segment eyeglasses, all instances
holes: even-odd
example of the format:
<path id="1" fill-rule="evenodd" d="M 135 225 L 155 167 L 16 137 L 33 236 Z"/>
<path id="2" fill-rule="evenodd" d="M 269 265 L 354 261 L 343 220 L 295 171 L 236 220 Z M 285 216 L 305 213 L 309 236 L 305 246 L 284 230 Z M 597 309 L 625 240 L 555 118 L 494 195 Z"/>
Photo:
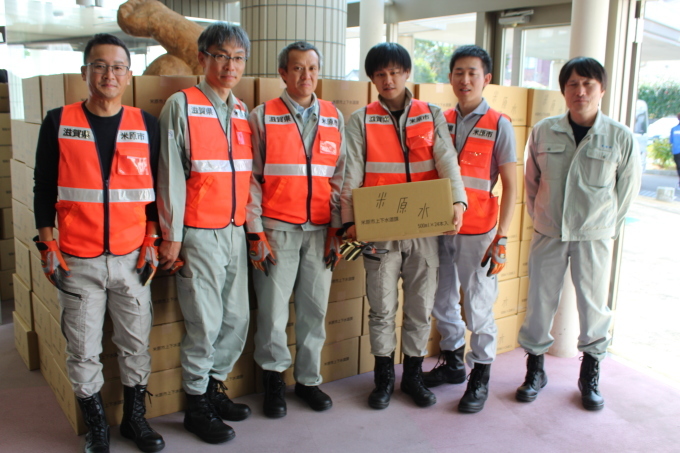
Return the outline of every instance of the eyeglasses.
<path id="1" fill-rule="evenodd" d="M 109 72 L 109 68 L 111 68 L 114 75 L 117 76 L 123 76 L 127 74 L 129 70 L 129 66 L 119 65 L 108 65 L 101 63 L 89 63 L 85 66 L 91 67 L 93 72 L 99 74 L 106 74 Z"/>
<path id="2" fill-rule="evenodd" d="M 224 54 L 212 54 L 206 51 L 201 51 L 205 54 L 212 57 L 219 63 L 223 65 L 229 64 L 227 63 L 232 60 L 235 65 L 240 65 L 244 64 L 247 60 L 247 58 L 242 56 L 231 56 Z"/>

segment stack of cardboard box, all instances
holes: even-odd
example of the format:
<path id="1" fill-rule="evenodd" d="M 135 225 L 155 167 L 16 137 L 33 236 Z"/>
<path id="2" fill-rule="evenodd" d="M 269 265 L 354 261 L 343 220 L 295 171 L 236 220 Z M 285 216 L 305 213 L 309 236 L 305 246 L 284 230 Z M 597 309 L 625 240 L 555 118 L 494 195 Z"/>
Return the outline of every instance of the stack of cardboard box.
<path id="1" fill-rule="evenodd" d="M 11 211 L 12 200 L 11 156 L 11 147 L 12 141 L 8 84 L 0 84 L 0 299 L 12 299 L 12 274 L 15 268 L 13 234 L 11 224 L 12 220 Z"/>

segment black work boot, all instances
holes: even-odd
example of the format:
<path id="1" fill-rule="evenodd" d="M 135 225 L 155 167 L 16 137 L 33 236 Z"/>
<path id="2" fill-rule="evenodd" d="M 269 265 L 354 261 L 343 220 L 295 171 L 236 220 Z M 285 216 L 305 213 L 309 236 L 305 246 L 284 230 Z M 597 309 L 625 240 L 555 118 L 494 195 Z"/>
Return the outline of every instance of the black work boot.
<path id="1" fill-rule="evenodd" d="M 218 413 L 223 420 L 232 421 L 241 421 L 246 419 L 251 413 L 250 407 L 245 404 L 234 403 L 227 395 L 227 389 L 223 382 L 216 379 L 209 377 L 209 381 L 206 393 L 211 403 L 215 408 Z"/>
<path id="2" fill-rule="evenodd" d="M 324 411 L 330 409 L 332 406 L 332 401 L 329 395 L 325 393 L 317 386 L 306 386 L 296 382 L 295 389 L 295 394 L 307 403 L 310 407 L 312 409 L 316 411 Z"/>
<path id="3" fill-rule="evenodd" d="M 488 387 L 490 375 L 490 364 L 476 363 L 469 376 L 467 388 L 459 403 L 458 408 L 459 412 L 466 413 L 476 413 L 482 410 L 487 399 L 488 395 Z"/>
<path id="4" fill-rule="evenodd" d="M 280 372 L 265 370 L 263 370 L 264 398 L 263 409 L 266 416 L 270 418 L 280 418 L 286 416 L 287 412 L 287 407 L 285 399 L 285 395 L 286 385 Z"/>
<path id="5" fill-rule="evenodd" d="M 395 379 L 394 362 L 394 353 L 388 357 L 380 356 L 374 356 L 375 361 L 374 370 L 374 382 L 376 386 L 369 396 L 368 401 L 369 406 L 375 409 L 383 409 L 388 407 L 391 396 L 394 390 Z"/>
<path id="6" fill-rule="evenodd" d="M 459 384 L 465 382 L 466 377 L 464 359 L 464 353 L 465 345 L 453 351 L 442 350 L 436 365 L 431 371 L 423 374 L 423 378 L 425 385 L 429 388 L 435 387 L 446 383 L 453 384 Z"/>
<path id="7" fill-rule="evenodd" d="M 599 361 L 594 357 L 589 354 L 584 352 L 582 359 L 578 384 L 581 394 L 582 404 L 585 409 L 594 411 L 604 408 L 604 400 L 600 393 L 598 388 L 599 376 Z"/>
<path id="8" fill-rule="evenodd" d="M 185 412 L 184 423 L 184 427 L 190 432 L 196 435 L 202 440 L 208 443 L 217 444 L 225 442 L 234 438 L 235 434 L 234 430 L 223 422 L 210 402 L 206 394 L 196 395 L 191 395 L 186 393 L 188 404 Z"/>
<path id="9" fill-rule="evenodd" d="M 423 357 L 412 357 L 404 355 L 402 382 L 401 380 L 401 390 L 406 394 L 410 395 L 414 402 L 421 407 L 427 407 L 436 404 L 436 397 L 425 385 L 423 381 L 422 368 Z"/>
<path id="10" fill-rule="evenodd" d="M 123 416 L 120 428 L 121 435 L 129 439 L 133 440 L 141 451 L 149 453 L 161 451 L 165 447 L 165 443 L 161 435 L 151 428 L 145 418 L 146 411 L 144 398 L 147 394 L 151 395 L 147 390 L 147 386 L 143 385 L 138 385 L 134 387 L 124 386 L 124 397 Z"/>
<path id="11" fill-rule="evenodd" d="M 110 439 L 109 426 L 106 419 L 100 392 L 98 392 L 91 396 L 86 398 L 78 398 L 78 402 L 82 412 L 85 424 L 88 428 L 88 432 L 86 435 L 85 453 L 109 453 L 109 443 Z"/>
<path id="12" fill-rule="evenodd" d="M 527 353 L 527 371 L 524 383 L 516 390 L 516 400 L 523 402 L 531 402 L 535 400 L 540 390 L 547 385 L 548 380 L 547 375 L 544 370 L 544 355 L 534 355 L 530 353 Z"/>

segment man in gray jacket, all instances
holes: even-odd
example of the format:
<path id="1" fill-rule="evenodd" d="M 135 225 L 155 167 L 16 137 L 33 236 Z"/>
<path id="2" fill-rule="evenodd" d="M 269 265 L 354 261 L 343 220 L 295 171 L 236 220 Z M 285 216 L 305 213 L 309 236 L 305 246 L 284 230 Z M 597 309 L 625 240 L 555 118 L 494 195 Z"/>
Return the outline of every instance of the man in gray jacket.
<path id="1" fill-rule="evenodd" d="M 613 317 L 607 304 L 614 238 L 619 235 L 627 211 L 640 185 L 640 164 L 634 136 L 627 127 L 605 116 L 598 108 L 605 91 L 608 77 L 601 64 L 592 58 L 578 57 L 566 63 L 559 74 L 559 82 L 568 110 L 566 114 L 541 120 L 534 128 L 526 146 L 525 184 L 527 209 L 535 224 L 530 253 L 529 274 L 530 281 L 526 319 L 519 333 L 519 343 L 528 352 L 526 381 L 517 390 L 516 399 L 530 403 L 547 383 L 543 355 L 554 342 L 550 332 L 559 301 L 567 265 L 571 262 L 571 275 L 575 285 L 581 331 L 577 347 L 583 354 L 579 382 L 584 409 L 599 410 L 605 405 L 598 388 L 599 363 L 604 357 L 611 340 L 608 332 Z"/>

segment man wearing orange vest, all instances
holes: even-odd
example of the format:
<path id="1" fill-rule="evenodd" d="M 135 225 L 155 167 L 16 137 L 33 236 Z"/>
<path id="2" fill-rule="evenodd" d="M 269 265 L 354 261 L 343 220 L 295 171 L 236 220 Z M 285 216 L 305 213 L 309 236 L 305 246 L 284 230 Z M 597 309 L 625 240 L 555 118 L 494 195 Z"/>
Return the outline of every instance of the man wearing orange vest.
<path id="1" fill-rule="evenodd" d="M 456 156 L 443 114 L 437 106 L 416 100 L 405 85 L 411 71 L 411 60 L 408 53 L 400 44 L 382 42 L 368 51 L 365 64 L 366 73 L 374 84 L 379 94 L 379 100 L 353 113 L 346 129 L 347 153 L 347 168 L 341 196 L 342 218 L 347 228 L 347 236 L 351 241 L 356 238 L 352 198 L 352 190 L 362 186 L 375 186 L 447 178 L 451 179 L 452 189 L 454 230 L 447 234 L 454 234 L 460 229 L 467 199 L 461 178 Z M 375 388 L 368 398 L 369 405 L 376 409 L 387 408 L 394 388 L 394 353 L 396 346 L 395 319 L 398 306 L 398 279 L 403 278 L 404 295 L 402 345 L 405 356 L 401 390 L 409 394 L 418 406 L 427 407 L 436 403 L 436 396 L 424 386 L 422 374 L 422 360 L 427 351 L 427 342 L 430 331 L 430 319 L 437 282 L 437 270 L 439 263 L 437 237 L 377 242 L 374 247 L 389 250 L 385 255 L 365 255 L 364 262 L 367 275 L 367 294 L 370 306 L 369 321 L 371 352 L 375 357 Z"/>
<path id="2" fill-rule="evenodd" d="M 81 74 L 88 87 L 88 100 L 48 111 L 41 127 L 36 154 L 34 212 L 39 235 L 34 239 L 41 254 L 43 270 L 49 281 L 57 288 L 61 311 L 61 329 L 67 341 L 67 372 L 89 431 L 86 437 L 85 452 L 109 452 L 109 430 L 100 391 L 104 381 L 100 359 L 104 319 L 107 309 L 113 323 L 113 341 L 117 348 L 124 401 L 121 434 L 133 440 L 141 451 L 156 452 L 165 448 L 163 438 L 150 427 L 144 417 L 147 384 L 151 368 L 151 360 L 148 352 L 152 315 L 150 287 L 146 285 L 155 272 L 157 264 L 158 227 L 154 185 L 158 156 L 158 124 L 155 118 L 139 109 L 121 105 L 121 99 L 132 78 L 129 51 L 120 39 L 108 34 L 97 34 L 86 44 Z M 54 239 L 55 215 L 58 221 L 59 240 Z"/>
<path id="3" fill-rule="evenodd" d="M 247 107 L 233 95 L 232 89 L 240 81 L 250 49 L 250 41 L 244 30 L 232 24 L 217 22 L 207 27 L 198 38 L 198 59 L 204 70 L 205 79 L 196 86 L 173 94 L 167 101 L 160 115 L 161 133 L 158 186 L 160 223 L 165 241 L 158 252 L 163 269 L 171 268 L 179 255 L 186 264 L 176 275 L 179 300 L 185 321 L 186 333 L 181 345 L 182 380 L 188 403 L 184 421 L 185 428 L 207 443 L 222 443 L 234 438 L 235 432 L 223 420 L 238 421 L 249 417 L 250 409 L 247 405 L 235 403 L 227 397 L 224 382 L 244 348 L 249 320 L 247 251 L 244 226 L 252 162 L 251 132 L 247 120 Z"/>
<path id="4" fill-rule="evenodd" d="M 325 319 L 333 268 L 339 256 L 340 238 L 337 234 L 341 225 L 339 198 L 343 180 L 345 155 L 342 137 L 344 126 L 342 115 L 331 102 L 318 99 L 314 93 L 321 64 L 321 55 L 315 46 L 303 41 L 290 44 L 279 53 L 278 62 L 279 72 L 286 85 L 282 95 L 255 108 L 249 118 L 253 134 L 253 177 L 251 181 L 247 226 L 251 260 L 256 268 L 253 277 L 258 303 L 257 331 L 255 337 L 255 361 L 262 367 L 265 393 L 263 406 L 265 415 L 272 418 L 286 416 L 285 385 L 281 373 L 291 366 L 291 357 L 287 344 L 286 325 L 288 321 L 290 296 L 293 291 L 296 317 L 295 393 L 315 411 L 331 409 L 332 399 L 321 390 L 320 357 L 325 338 Z"/>
<path id="5" fill-rule="evenodd" d="M 472 413 L 481 411 L 487 398 L 490 366 L 496 356 L 497 330 L 494 320 L 493 307 L 498 294 L 497 275 L 505 266 L 505 245 L 514 210 L 516 193 L 516 161 L 514 131 L 509 119 L 492 109 L 482 96 L 484 87 L 491 81 L 491 60 L 487 52 L 478 46 L 469 45 L 457 48 L 450 60 L 450 81 L 458 101 L 456 108 L 445 112 L 452 139 L 459 154 L 459 163 L 468 199 L 468 208 L 463 218 L 464 225 L 456 236 L 439 236 L 440 275 L 433 312 L 441 336 L 440 345 L 441 350 L 440 361 L 432 371 L 425 374 L 425 385 L 432 387 L 447 383 L 461 383 L 465 381 L 464 348 L 466 323 L 461 319 L 460 292 L 462 286 L 467 327 L 471 332 L 470 349 L 465 360 L 472 369 L 466 390 L 458 406 L 459 412 Z M 503 189 L 500 205 L 500 218 L 498 200 L 491 192 L 500 174 Z"/>

